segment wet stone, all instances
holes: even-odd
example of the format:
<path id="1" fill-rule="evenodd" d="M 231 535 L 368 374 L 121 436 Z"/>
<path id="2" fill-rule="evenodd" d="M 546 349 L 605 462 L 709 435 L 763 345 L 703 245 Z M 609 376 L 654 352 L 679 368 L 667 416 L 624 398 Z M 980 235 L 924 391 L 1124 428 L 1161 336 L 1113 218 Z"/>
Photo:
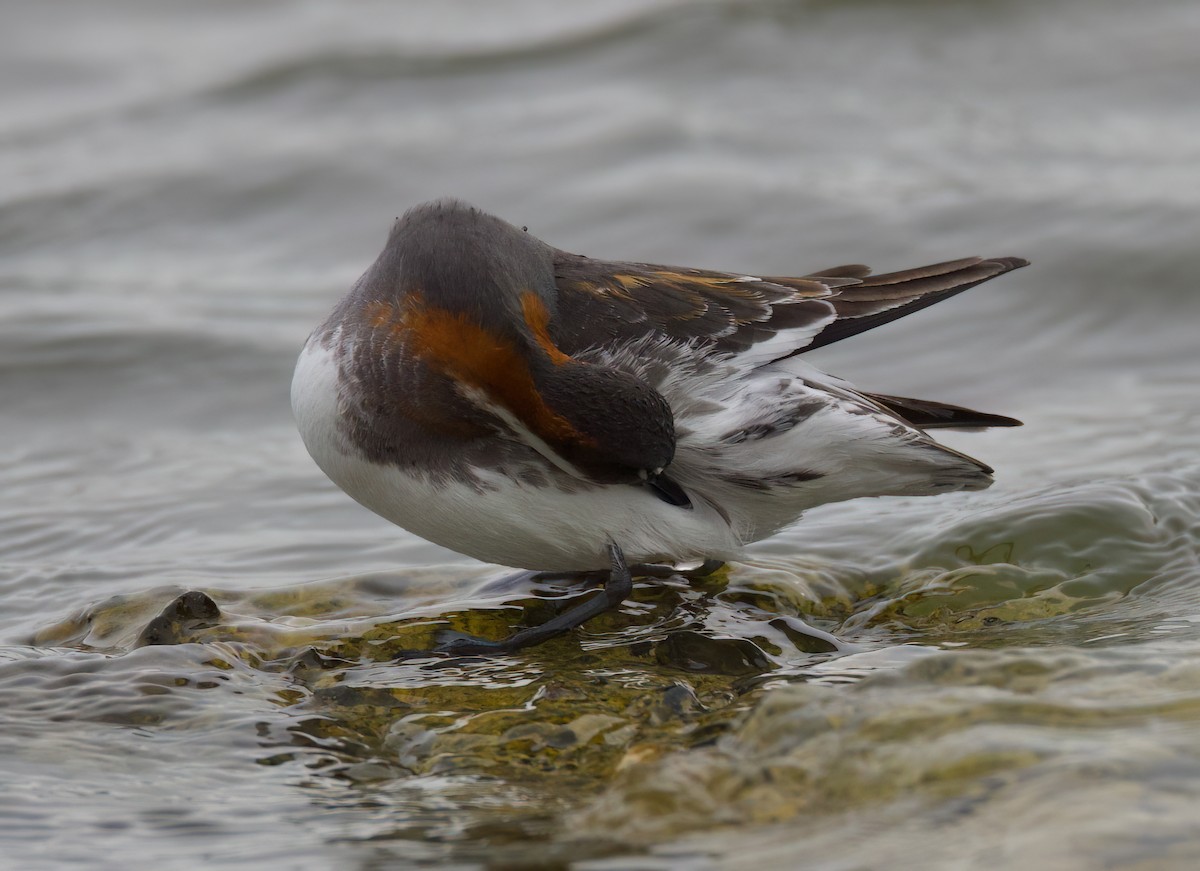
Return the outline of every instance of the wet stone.
<path id="1" fill-rule="evenodd" d="M 392 691 L 384 688 L 348 686 L 343 684 L 315 689 L 312 694 L 315 702 L 325 705 L 336 706 L 340 708 L 370 708 L 391 710 L 412 708 L 411 704 L 396 698 Z"/>
<path id="2" fill-rule="evenodd" d="M 345 668 L 354 665 L 353 661 L 321 653 L 314 648 L 310 647 L 293 658 L 288 670 L 294 673 L 301 671 L 322 671 Z"/>
<path id="3" fill-rule="evenodd" d="M 540 699 L 548 702 L 567 701 L 579 701 L 586 700 L 589 696 L 578 688 L 559 682 L 551 682 L 545 683 L 538 695 Z"/>
<path id="4" fill-rule="evenodd" d="M 544 722 L 535 722 L 519 725 L 511 728 L 502 735 L 500 740 L 505 743 L 518 742 L 529 742 L 531 749 L 535 751 L 548 747 L 556 749 L 563 749 L 575 745 L 578 741 L 578 735 L 568 727 Z"/>
<path id="5" fill-rule="evenodd" d="M 142 646 L 186 643 L 192 640 L 191 635 L 195 630 L 207 627 L 221 615 L 220 609 L 207 594 L 197 591 L 190 591 L 177 597 L 156 617 L 150 621 L 139 636 L 135 646 Z"/>
<path id="6" fill-rule="evenodd" d="M 697 713 L 702 712 L 704 708 L 692 687 L 683 683 L 677 683 L 663 690 L 649 713 L 650 722 L 655 725 L 661 725 L 668 722 L 685 720 Z"/>
<path id="7" fill-rule="evenodd" d="M 622 719 L 614 716 L 594 713 L 581 716 L 567 724 L 567 728 L 573 735 L 575 745 L 586 745 L 598 736 L 626 722 Z"/>
<path id="8" fill-rule="evenodd" d="M 394 779 L 397 775 L 396 767 L 377 762 L 359 762 L 348 766 L 340 773 L 347 779 L 359 783 L 365 783 L 383 781 Z"/>
<path id="9" fill-rule="evenodd" d="M 772 668 L 771 662 L 764 652 L 749 640 L 733 638 L 713 638 L 691 630 L 684 630 L 670 634 L 655 647 L 655 658 L 660 665 L 676 667 L 687 671 L 739 676 L 764 672 Z"/>
<path id="10" fill-rule="evenodd" d="M 833 636 L 810 627 L 798 618 L 789 616 L 780 616 L 769 621 L 769 625 L 781 631 L 798 650 L 805 653 L 819 653 L 836 652 L 840 649 Z"/>

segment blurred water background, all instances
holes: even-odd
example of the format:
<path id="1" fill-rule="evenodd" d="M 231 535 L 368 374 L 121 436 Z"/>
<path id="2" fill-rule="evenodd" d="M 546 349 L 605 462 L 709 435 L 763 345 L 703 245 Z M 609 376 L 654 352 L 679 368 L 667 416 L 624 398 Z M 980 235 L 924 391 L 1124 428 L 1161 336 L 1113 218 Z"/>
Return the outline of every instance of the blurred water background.
<path id="1" fill-rule="evenodd" d="M 324 4 L 302 0 L 0 2 L 0 868 L 387 868 L 391 867 L 1189 869 L 1200 863 L 1200 435 L 1200 100 L 1200 6 L 1188 0 L 994 0 L 966 4 L 939 0 L 630 0 Z M 326 481 L 304 452 L 287 407 L 291 365 L 308 332 L 378 252 L 391 220 L 413 204 L 447 194 L 473 201 L 568 251 L 778 275 L 861 261 L 884 270 L 974 254 L 1028 256 L 1034 266 L 887 328 L 812 355 L 813 361 L 870 389 L 958 402 L 1024 418 L 1025 428 L 946 438 L 999 470 L 987 493 L 828 506 L 705 583 L 641 584 L 628 607 L 568 638 L 503 661 L 392 661 L 445 624 L 499 636 L 576 594 L 552 585 L 480 588 L 503 573 L 414 539 L 358 507 Z"/>

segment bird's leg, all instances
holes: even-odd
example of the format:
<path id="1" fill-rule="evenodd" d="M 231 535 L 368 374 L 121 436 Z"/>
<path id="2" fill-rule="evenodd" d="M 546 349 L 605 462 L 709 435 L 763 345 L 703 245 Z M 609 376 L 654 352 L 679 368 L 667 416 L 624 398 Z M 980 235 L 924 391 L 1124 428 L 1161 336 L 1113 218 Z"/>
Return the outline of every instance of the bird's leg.
<path id="1" fill-rule="evenodd" d="M 580 626 L 594 617 L 619 606 L 632 592 L 632 576 L 619 545 L 609 543 L 610 569 L 602 591 L 598 594 L 558 615 L 539 626 L 527 628 L 499 641 L 490 641 L 469 637 L 459 637 L 435 647 L 434 652 L 455 655 L 489 653 L 505 653 L 542 643 Z"/>

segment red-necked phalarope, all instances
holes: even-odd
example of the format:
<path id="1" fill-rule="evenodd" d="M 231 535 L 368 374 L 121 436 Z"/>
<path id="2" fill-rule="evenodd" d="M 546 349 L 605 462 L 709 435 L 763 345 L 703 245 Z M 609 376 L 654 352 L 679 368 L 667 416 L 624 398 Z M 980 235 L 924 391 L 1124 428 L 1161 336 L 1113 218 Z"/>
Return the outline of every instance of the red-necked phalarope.
<path id="1" fill-rule="evenodd" d="M 819 504 L 867 496 L 928 495 L 989 487 L 990 467 L 934 442 L 926 429 L 1017 425 L 1019 421 L 945 404 L 864 392 L 801 361 L 796 355 L 877 327 L 1026 264 L 1021 258 L 969 258 L 872 277 L 864 266 L 844 266 L 801 277 L 767 277 L 595 259 L 566 253 L 491 215 L 451 199 L 417 206 L 395 222 L 383 252 L 307 342 L 295 370 L 291 399 L 304 443 L 321 469 L 359 503 L 422 538 L 485 561 L 529 569 L 606 574 L 605 592 L 550 622 L 497 643 L 461 639 L 446 648 L 458 652 L 519 648 L 567 630 L 623 600 L 631 586 L 627 565 L 730 560 L 747 544 L 771 535 Z"/>

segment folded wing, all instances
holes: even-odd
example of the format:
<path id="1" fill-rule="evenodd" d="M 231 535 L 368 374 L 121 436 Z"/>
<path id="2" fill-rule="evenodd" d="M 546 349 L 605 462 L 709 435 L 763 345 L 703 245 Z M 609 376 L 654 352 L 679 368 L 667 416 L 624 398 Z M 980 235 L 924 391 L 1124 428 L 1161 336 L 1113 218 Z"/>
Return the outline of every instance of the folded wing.
<path id="1" fill-rule="evenodd" d="M 967 290 L 987 280 L 1028 264 L 1020 258 L 968 258 L 875 276 L 864 266 L 843 266 L 800 277 L 762 277 L 644 264 L 600 261 L 560 252 L 555 264 L 559 301 L 555 340 L 568 353 L 652 335 L 707 345 L 730 352 L 754 367 L 835 342 L 889 322 Z"/>

